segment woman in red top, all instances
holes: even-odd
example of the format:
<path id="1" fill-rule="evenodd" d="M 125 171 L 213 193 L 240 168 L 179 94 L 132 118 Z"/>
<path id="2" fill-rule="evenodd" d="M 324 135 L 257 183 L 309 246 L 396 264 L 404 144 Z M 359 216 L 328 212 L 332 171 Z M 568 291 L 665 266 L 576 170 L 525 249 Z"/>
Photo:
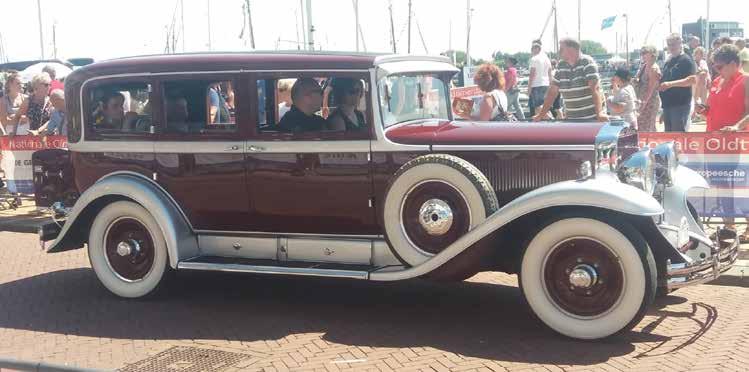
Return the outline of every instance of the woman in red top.
<path id="1" fill-rule="evenodd" d="M 707 131 L 744 131 L 749 125 L 749 84 L 747 84 L 747 76 L 742 73 L 738 48 L 733 45 L 723 45 L 713 55 L 714 68 L 720 75 L 714 79 L 706 105 L 697 108 L 698 113 L 707 114 Z"/>
<path id="2" fill-rule="evenodd" d="M 697 105 L 696 111 L 701 114 L 706 114 L 707 122 L 707 131 L 744 131 L 749 125 L 749 84 L 747 84 L 747 76 L 743 74 L 739 57 L 739 49 L 733 45 L 723 45 L 713 54 L 713 66 L 720 75 L 714 79 L 707 101 L 707 105 Z M 727 215 L 738 213 L 734 207 L 733 198 L 720 198 L 717 203 Z M 724 217 L 725 228 L 735 231 L 734 217 Z M 745 231 L 739 238 L 741 243 L 749 242 L 749 231 Z M 733 180 L 729 184 L 733 189 Z"/>

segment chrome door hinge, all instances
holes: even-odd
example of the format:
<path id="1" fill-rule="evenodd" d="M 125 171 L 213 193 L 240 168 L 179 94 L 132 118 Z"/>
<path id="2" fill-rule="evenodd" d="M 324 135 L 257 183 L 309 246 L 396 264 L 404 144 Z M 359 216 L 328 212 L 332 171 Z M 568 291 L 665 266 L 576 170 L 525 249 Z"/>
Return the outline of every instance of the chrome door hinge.
<path id="1" fill-rule="evenodd" d="M 369 208 L 372 208 L 374 205 L 374 197 L 370 197 L 368 200 L 368 204 Z"/>
<path id="2" fill-rule="evenodd" d="M 157 181 L 158 179 L 157 173 L 155 172 L 154 171 L 152 177 L 154 181 Z"/>

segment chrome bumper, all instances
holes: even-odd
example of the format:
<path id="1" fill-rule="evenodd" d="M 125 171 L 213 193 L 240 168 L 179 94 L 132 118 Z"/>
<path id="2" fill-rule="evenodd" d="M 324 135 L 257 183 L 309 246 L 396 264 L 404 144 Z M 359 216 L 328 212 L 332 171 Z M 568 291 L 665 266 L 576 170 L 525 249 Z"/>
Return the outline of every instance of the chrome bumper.
<path id="1" fill-rule="evenodd" d="M 717 279 L 721 274 L 729 269 L 734 264 L 738 257 L 739 240 L 735 232 L 727 230 L 717 230 L 715 238 L 713 242 L 712 253 L 711 257 L 689 263 L 684 263 L 672 264 L 670 260 L 666 260 L 667 278 L 666 286 L 668 290 L 672 290 L 688 286 L 704 283 Z"/>

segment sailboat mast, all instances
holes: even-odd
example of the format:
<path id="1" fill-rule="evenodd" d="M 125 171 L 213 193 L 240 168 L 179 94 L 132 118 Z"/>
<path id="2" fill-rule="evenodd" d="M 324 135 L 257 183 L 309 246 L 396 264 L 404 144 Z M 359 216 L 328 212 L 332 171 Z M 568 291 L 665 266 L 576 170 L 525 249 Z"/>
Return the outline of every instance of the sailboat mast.
<path id="1" fill-rule="evenodd" d="M 353 5 L 354 9 L 355 21 L 355 27 L 356 43 L 355 41 L 356 46 L 356 50 L 358 53 L 360 49 L 359 46 L 359 17 L 358 4 L 358 0 L 352 0 Z"/>
<path id="2" fill-rule="evenodd" d="M 465 59 L 465 65 L 466 67 L 464 75 L 467 76 L 469 75 L 471 66 L 470 47 L 470 43 L 471 21 L 471 4 L 470 0 L 467 0 L 467 12 L 466 10 L 467 22 L 466 46 Z"/>
<path id="3" fill-rule="evenodd" d="M 184 12 L 184 0 L 180 0 L 180 4 L 181 20 L 180 22 L 181 26 L 182 50 L 183 54 L 186 50 L 185 33 Z"/>
<path id="4" fill-rule="evenodd" d="M 392 10 L 392 0 L 389 0 L 389 5 L 390 26 L 391 39 L 393 51 L 394 54 L 397 53 L 396 43 L 394 31 L 393 11 Z"/>
<path id="5" fill-rule="evenodd" d="M 252 20 L 250 4 L 250 0 L 246 0 L 247 18 L 248 18 L 249 30 L 250 43 L 251 47 L 254 51 L 255 47 L 256 49 L 255 45 L 254 32 Z"/>
<path id="6" fill-rule="evenodd" d="M 411 54 L 411 29 L 412 9 L 412 0 L 408 0 L 408 15 L 407 46 L 407 53 Z"/>
<path id="7" fill-rule="evenodd" d="M 57 54 L 56 35 L 56 22 L 57 21 L 53 22 L 52 36 L 53 48 L 53 58 L 56 59 L 57 59 Z"/>
<path id="8" fill-rule="evenodd" d="M 553 38 L 555 54 L 556 54 L 558 59 L 559 51 L 559 44 L 558 23 L 558 12 L 556 0 L 553 1 L 554 24 L 554 33 Z"/>
<path id="9" fill-rule="evenodd" d="M 211 30 L 211 23 L 210 4 L 210 0 L 207 0 L 207 17 L 208 37 L 208 47 L 209 51 L 212 50 Z"/>
<path id="10" fill-rule="evenodd" d="M 577 38 L 579 43 L 582 39 L 581 38 L 581 4 L 582 0 L 578 0 L 578 33 Z"/>
<path id="11" fill-rule="evenodd" d="M 40 0 L 37 0 L 38 14 L 39 35 L 40 47 L 40 59 L 44 59 L 45 54 L 44 47 L 43 31 L 42 20 L 41 4 Z"/>
<path id="12" fill-rule="evenodd" d="M 307 39 L 308 43 L 308 49 L 312 51 L 315 49 L 314 42 L 314 35 L 313 37 L 314 27 L 312 21 L 312 9 L 311 0 L 306 0 L 307 25 L 308 35 Z"/>

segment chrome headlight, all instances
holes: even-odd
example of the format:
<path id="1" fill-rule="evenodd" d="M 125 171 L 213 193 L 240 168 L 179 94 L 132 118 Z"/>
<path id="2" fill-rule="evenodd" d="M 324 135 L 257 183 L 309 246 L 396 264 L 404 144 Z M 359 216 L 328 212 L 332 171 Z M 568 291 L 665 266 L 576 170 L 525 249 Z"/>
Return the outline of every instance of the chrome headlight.
<path id="1" fill-rule="evenodd" d="M 653 152 L 649 149 L 644 149 L 634 154 L 622 163 L 617 172 L 619 179 L 623 182 L 641 189 L 647 193 L 652 195 L 654 191 L 656 182 L 655 161 Z"/>
<path id="2" fill-rule="evenodd" d="M 673 176 L 678 166 L 678 152 L 676 149 L 674 141 L 663 143 L 655 147 L 652 151 L 653 152 L 656 164 L 656 170 L 657 182 L 668 186 L 672 185 Z"/>

